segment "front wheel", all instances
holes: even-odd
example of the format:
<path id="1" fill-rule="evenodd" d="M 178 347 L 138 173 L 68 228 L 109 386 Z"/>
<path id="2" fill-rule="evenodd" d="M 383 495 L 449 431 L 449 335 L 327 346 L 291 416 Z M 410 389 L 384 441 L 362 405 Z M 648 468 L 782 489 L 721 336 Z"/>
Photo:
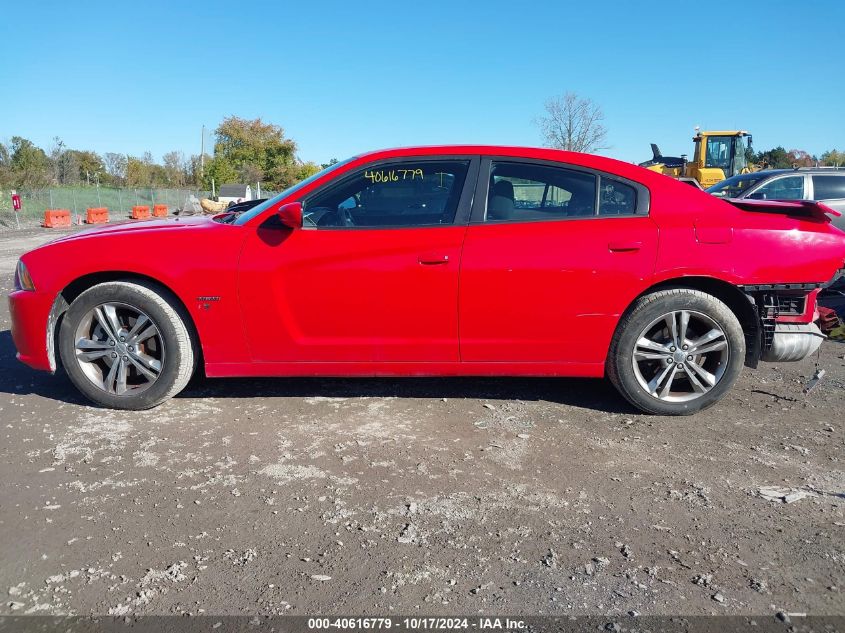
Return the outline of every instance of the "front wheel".
<path id="1" fill-rule="evenodd" d="M 72 303 L 62 319 L 59 336 L 59 347 L 62 363 L 70 379 L 83 395 L 94 402 L 110 408 L 136 410 L 149 409 L 172 397 L 184 388 L 191 376 L 194 365 L 192 341 L 184 321 L 173 302 L 167 300 L 157 288 L 135 281 L 117 281 L 99 284 L 81 293 Z"/>
<path id="2" fill-rule="evenodd" d="M 713 405 L 725 395 L 740 374 L 745 357 L 745 337 L 737 317 L 723 302 L 711 295 L 693 289 L 672 289 L 653 293 L 638 299 L 620 322 L 612 340 L 606 366 L 609 379 L 625 398 L 636 407 L 648 413 L 662 415 L 690 415 Z"/>

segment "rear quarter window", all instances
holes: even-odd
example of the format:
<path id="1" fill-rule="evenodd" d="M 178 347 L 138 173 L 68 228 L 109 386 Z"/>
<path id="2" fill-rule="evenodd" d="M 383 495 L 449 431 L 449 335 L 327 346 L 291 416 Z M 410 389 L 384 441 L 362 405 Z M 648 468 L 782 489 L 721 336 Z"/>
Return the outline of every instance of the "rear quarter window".
<path id="1" fill-rule="evenodd" d="M 836 175 L 813 175 L 813 199 L 818 200 L 845 199 L 845 175 L 840 176 Z"/>
<path id="2" fill-rule="evenodd" d="M 637 210 L 637 193 L 635 188 L 631 186 L 609 178 L 601 177 L 600 183 L 599 212 L 599 216 L 628 215 L 636 214 Z"/>

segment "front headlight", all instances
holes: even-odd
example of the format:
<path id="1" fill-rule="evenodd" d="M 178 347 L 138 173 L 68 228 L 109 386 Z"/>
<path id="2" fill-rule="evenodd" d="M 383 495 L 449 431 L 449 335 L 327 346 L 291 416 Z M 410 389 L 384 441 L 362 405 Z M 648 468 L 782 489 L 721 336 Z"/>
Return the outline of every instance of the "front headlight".
<path id="1" fill-rule="evenodd" d="M 21 290 L 34 291 L 35 287 L 31 277 L 26 267 L 22 261 L 18 260 L 15 272 L 14 284 L 15 290 Z"/>

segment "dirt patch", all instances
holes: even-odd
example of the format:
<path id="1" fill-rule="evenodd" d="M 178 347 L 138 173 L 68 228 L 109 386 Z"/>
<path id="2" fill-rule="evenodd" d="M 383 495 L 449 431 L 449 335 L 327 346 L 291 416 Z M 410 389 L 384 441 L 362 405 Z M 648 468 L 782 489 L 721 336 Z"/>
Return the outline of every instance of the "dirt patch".
<path id="1" fill-rule="evenodd" d="M 634 413 L 604 381 L 543 379 L 237 380 L 196 382 L 177 398 L 150 412 L 112 412 L 87 406 L 64 377 L 35 373 L 14 360 L 6 303 L 0 306 L 0 533 L 0 587 L 7 595 L 0 613 L 60 614 L 276 613 L 508 613 L 773 614 L 778 611 L 841 615 L 845 572 L 845 344 L 824 343 L 820 359 L 828 374 L 809 396 L 801 392 L 814 370 L 813 361 L 747 369 L 729 397 L 709 411 L 690 418 L 657 418 Z M 9 287 L 17 253 L 51 236 L 36 231 L 21 237 L 0 235 L 0 278 Z"/>

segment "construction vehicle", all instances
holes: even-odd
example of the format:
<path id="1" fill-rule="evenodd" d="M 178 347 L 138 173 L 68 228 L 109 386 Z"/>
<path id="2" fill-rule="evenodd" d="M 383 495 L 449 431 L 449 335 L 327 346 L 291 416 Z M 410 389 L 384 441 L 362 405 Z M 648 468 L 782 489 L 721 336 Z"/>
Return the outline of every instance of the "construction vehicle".
<path id="1" fill-rule="evenodd" d="M 656 144 L 651 144 L 653 159 L 639 165 L 704 189 L 732 176 L 756 171 L 757 167 L 749 163 L 748 157 L 752 149 L 752 135 L 745 131 L 701 131 L 696 127 L 696 133 L 692 140 L 695 144 L 693 161 L 689 162 L 685 154 L 679 157 L 663 156 Z"/>

